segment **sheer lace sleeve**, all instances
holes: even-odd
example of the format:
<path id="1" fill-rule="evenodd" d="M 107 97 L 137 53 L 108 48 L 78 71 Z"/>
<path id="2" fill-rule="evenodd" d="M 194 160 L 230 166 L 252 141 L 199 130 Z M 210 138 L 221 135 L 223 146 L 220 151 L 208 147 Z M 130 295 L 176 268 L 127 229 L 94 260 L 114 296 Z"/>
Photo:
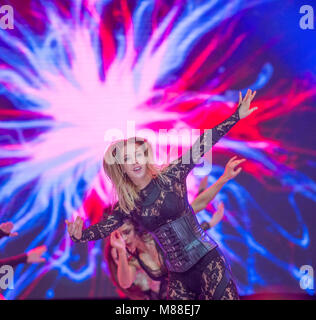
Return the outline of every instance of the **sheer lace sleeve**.
<path id="1" fill-rule="evenodd" d="M 112 214 L 105 214 L 104 213 L 103 218 L 100 222 L 93 225 L 83 230 L 81 239 L 78 239 L 73 236 L 71 238 L 74 242 L 78 242 L 83 243 L 83 242 L 99 240 L 108 236 L 114 231 L 118 228 L 123 225 L 124 221 L 123 220 L 123 215 L 119 209 L 115 209 Z"/>
<path id="2" fill-rule="evenodd" d="M 212 146 L 216 144 L 220 139 L 222 137 L 240 120 L 239 115 L 239 105 L 234 114 L 224 121 L 215 127 L 211 129 L 206 130 L 197 140 L 189 150 L 183 155 L 174 161 L 167 167 L 166 172 L 176 176 L 178 179 L 182 180 L 186 178 L 189 173 L 199 161 L 201 157 L 210 150 Z"/>

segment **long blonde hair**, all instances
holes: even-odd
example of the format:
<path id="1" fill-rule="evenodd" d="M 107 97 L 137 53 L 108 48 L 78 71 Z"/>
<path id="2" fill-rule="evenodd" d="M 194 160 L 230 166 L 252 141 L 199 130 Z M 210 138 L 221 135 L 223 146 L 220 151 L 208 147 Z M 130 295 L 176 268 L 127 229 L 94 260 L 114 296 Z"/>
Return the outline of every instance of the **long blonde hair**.
<path id="1" fill-rule="evenodd" d="M 115 189 L 120 209 L 128 214 L 135 209 L 137 200 L 139 199 L 138 190 L 136 186 L 123 170 L 122 160 L 124 156 L 124 150 L 128 143 L 133 143 L 143 147 L 144 149 L 144 153 L 147 158 L 146 166 L 152 176 L 164 180 L 161 169 L 154 163 L 153 150 L 151 144 L 145 138 L 133 137 L 128 139 L 120 140 L 113 142 L 108 148 L 104 155 L 103 163 L 103 167 L 106 174 L 109 177 L 113 184 Z"/>

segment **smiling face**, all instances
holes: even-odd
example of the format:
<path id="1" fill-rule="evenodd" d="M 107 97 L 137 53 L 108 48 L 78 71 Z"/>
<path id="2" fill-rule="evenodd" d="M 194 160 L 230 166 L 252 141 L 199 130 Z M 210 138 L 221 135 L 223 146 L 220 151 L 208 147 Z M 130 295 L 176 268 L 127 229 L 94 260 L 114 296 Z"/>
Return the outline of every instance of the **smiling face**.
<path id="1" fill-rule="evenodd" d="M 121 210 L 128 214 L 135 209 L 135 202 L 139 197 L 138 192 L 147 186 L 153 178 L 163 178 L 159 168 L 154 162 L 154 153 L 151 145 L 148 140 L 140 137 L 133 137 L 128 139 L 120 140 L 113 142 L 107 149 L 104 155 L 103 162 L 103 166 L 106 176 L 112 181 L 116 193 Z"/>
<path id="2" fill-rule="evenodd" d="M 147 164 L 148 159 L 144 149 L 144 143 L 143 145 L 135 144 L 131 142 L 132 143 L 127 143 L 127 145 L 124 152 L 124 158 L 123 169 L 124 171 L 127 175 L 133 182 L 137 182 L 140 181 L 145 178 L 148 173 Z"/>

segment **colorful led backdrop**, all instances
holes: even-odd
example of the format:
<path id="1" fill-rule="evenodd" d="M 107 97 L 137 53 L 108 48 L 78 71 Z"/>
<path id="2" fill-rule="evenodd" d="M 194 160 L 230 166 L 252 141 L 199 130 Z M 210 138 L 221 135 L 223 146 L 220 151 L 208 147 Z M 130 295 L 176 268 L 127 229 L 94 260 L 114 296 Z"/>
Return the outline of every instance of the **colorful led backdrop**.
<path id="1" fill-rule="evenodd" d="M 0 222 L 13 221 L 19 237 L 0 240 L 0 255 L 4 257 L 22 252 L 43 244 L 47 246 L 46 263 L 20 266 L 15 269 L 15 289 L 2 292 L 7 299 L 94 297 L 113 297 L 117 295 L 107 276 L 107 268 L 103 256 L 103 241 L 85 244 L 73 244 L 67 235 L 64 222 L 74 214 L 82 215 L 88 225 L 100 219 L 103 207 L 111 202 L 111 189 L 101 170 L 101 158 L 106 145 L 103 137 L 108 129 L 126 130 L 128 122 L 134 121 L 137 130 L 149 128 L 153 130 L 177 128 L 202 129 L 212 127 L 231 114 L 237 103 L 239 89 L 244 93 L 249 88 L 258 91 L 254 104 L 260 108 L 257 112 L 238 124 L 213 148 L 211 173 L 207 167 L 188 179 L 190 198 L 194 197 L 203 174 L 208 174 L 209 186 L 220 176 L 228 159 L 234 155 L 247 158 L 242 173 L 224 187 L 213 203 L 215 207 L 222 199 L 226 208 L 224 221 L 209 232 L 219 244 L 230 261 L 241 295 L 264 292 L 305 292 L 299 287 L 300 267 L 307 264 L 315 267 L 315 237 L 314 224 L 316 193 L 315 168 L 316 164 L 315 139 L 315 71 L 316 61 L 315 30 L 302 30 L 299 26 L 301 1 L 234 0 L 230 1 L 211 0 L 189 1 L 142 0 L 138 1 L 115 0 L 22 1 L 5 2 L 14 8 L 14 29 L 0 30 L 0 182 Z M 207 211 L 199 213 L 199 219 L 204 219 L 211 214 Z"/>

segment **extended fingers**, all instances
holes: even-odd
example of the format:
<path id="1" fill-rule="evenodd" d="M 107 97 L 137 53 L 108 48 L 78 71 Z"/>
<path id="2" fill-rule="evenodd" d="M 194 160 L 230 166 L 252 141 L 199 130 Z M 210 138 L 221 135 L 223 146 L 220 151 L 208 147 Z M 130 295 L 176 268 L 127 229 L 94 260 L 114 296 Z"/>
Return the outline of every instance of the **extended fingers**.
<path id="1" fill-rule="evenodd" d="M 77 215 L 75 222 L 75 224 L 77 228 L 81 226 L 83 222 L 83 220 L 78 216 Z"/>
<path id="2" fill-rule="evenodd" d="M 247 100 L 247 98 L 248 100 L 251 95 L 251 91 L 252 90 L 248 89 L 244 100 L 248 101 Z"/>
<path id="3" fill-rule="evenodd" d="M 78 215 L 74 223 L 74 234 L 77 235 L 81 232 L 83 225 L 83 221 Z"/>
<path id="4" fill-rule="evenodd" d="M 248 99 L 250 103 L 254 98 L 256 94 L 256 91 L 252 92 L 252 91 L 253 90 L 249 89 L 248 88 L 247 93 L 244 100 L 247 101 Z"/>
<path id="5" fill-rule="evenodd" d="M 232 159 L 231 157 L 227 163 L 227 165 L 234 161 L 234 159 L 238 156 L 233 156 Z"/>
<path id="6" fill-rule="evenodd" d="M 41 255 L 47 251 L 47 247 L 44 245 L 39 247 L 38 246 L 38 251 L 40 255 Z"/>
<path id="7" fill-rule="evenodd" d="M 69 222 L 67 225 L 69 235 L 72 236 L 74 233 L 74 223 Z"/>
<path id="8" fill-rule="evenodd" d="M 218 210 L 224 210 L 224 205 L 223 201 L 221 201 L 218 206 Z"/>
<path id="9" fill-rule="evenodd" d="M 34 249 L 33 248 L 32 254 L 34 262 L 40 263 L 41 262 L 45 262 L 46 260 L 42 255 L 47 251 L 47 247 L 44 245 L 38 247 Z"/>
<path id="10" fill-rule="evenodd" d="M 252 90 L 250 89 L 248 89 L 244 98 L 242 98 L 242 94 L 240 90 L 239 93 L 239 104 L 241 104 L 241 103 L 249 100 L 250 103 L 254 98 L 256 94 L 256 91 L 252 92 Z"/>
<path id="11" fill-rule="evenodd" d="M 240 90 L 239 95 L 239 103 L 243 103 L 243 102 L 247 101 L 249 94 L 249 89 L 248 89 L 244 98 L 242 97 L 242 93 Z"/>
<path id="12" fill-rule="evenodd" d="M 236 160 L 231 162 L 231 164 L 230 164 L 232 168 L 234 168 L 240 164 L 241 163 L 247 160 L 245 159 L 239 159 L 241 160 Z"/>
<path id="13" fill-rule="evenodd" d="M 250 109 L 248 112 L 247 116 L 251 115 L 250 114 L 258 109 L 258 107 L 253 107 L 255 108 Z"/>
<path id="14" fill-rule="evenodd" d="M 245 96 L 242 100 L 242 102 L 246 102 L 251 96 L 251 91 L 252 90 L 248 89 Z M 240 92 L 240 96 L 243 96 L 241 94 Z"/>
<path id="15" fill-rule="evenodd" d="M 240 168 L 238 168 L 235 172 L 236 177 L 242 170 L 241 166 Z"/>
<path id="16" fill-rule="evenodd" d="M 235 156 L 229 160 L 226 166 L 228 166 L 228 167 L 233 169 L 238 165 L 243 162 L 247 160 L 246 159 L 242 159 L 238 160 L 234 159 L 238 156 Z"/>
<path id="17" fill-rule="evenodd" d="M 236 171 L 235 169 L 237 166 L 247 160 L 245 159 L 240 159 L 242 160 L 237 160 L 233 161 L 230 165 L 230 167 L 232 171 L 231 175 L 232 174 L 235 178 L 242 170 L 242 169 L 240 166 Z"/>
<path id="18" fill-rule="evenodd" d="M 2 231 L 9 234 L 13 228 L 14 226 L 15 225 L 11 222 L 4 222 L 6 223 L 2 223 L 0 226 Z"/>
<path id="19" fill-rule="evenodd" d="M 9 236 L 10 237 L 14 237 L 18 235 L 18 232 L 12 232 L 14 233 L 10 233 Z"/>
<path id="20" fill-rule="evenodd" d="M 70 222 L 67 220 L 65 220 L 65 224 L 66 223 L 69 235 L 72 236 L 74 234 L 75 228 L 75 224 L 74 222 Z"/>

